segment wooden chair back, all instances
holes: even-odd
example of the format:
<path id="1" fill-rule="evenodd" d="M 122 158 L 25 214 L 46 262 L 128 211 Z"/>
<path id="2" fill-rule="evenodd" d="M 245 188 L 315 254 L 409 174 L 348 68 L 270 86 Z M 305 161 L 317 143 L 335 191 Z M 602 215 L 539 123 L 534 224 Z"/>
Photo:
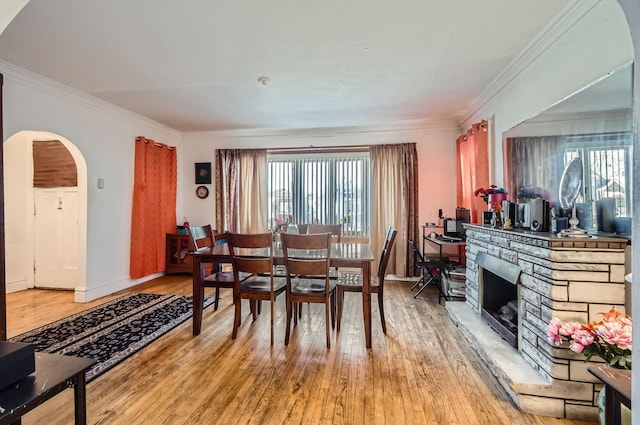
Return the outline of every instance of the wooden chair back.
<path id="1" fill-rule="evenodd" d="M 342 233 L 342 225 L 339 224 L 337 225 L 315 224 L 313 223 L 308 225 L 307 233 L 311 234 L 330 233 L 334 238 L 335 242 L 340 242 Z"/>
<path id="2" fill-rule="evenodd" d="M 234 276 L 240 272 L 245 272 L 255 274 L 271 275 L 273 268 L 273 236 L 271 233 L 251 234 L 227 233 L 226 238 L 228 244 L 233 266 Z"/>
<path id="3" fill-rule="evenodd" d="M 282 241 L 285 266 L 288 280 L 292 276 L 304 275 L 307 276 L 325 276 L 329 281 L 330 267 L 330 253 L 331 233 L 315 234 L 296 234 L 282 233 Z"/>
<path id="4" fill-rule="evenodd" d="M 392 249 L 397 235 L 397 230 L 391 227 L 389 227 L 385 238 L 378 268 L 378 274 L 379 284 L 383 286 L 384 278 L 386 273 L 386 269 L 391 256 Z"/>
<path id="5" fill-rule="evenodd" d="M 211 247 L 214 243 L 214 238 L 215 230 L 212 229 L 211 225 L 206 225 L 204 226 L 195 226 L 189 227 L 187 232 L 189 236 L 190 245 L 193 250 L 196 250 L 205 247 Z"/>

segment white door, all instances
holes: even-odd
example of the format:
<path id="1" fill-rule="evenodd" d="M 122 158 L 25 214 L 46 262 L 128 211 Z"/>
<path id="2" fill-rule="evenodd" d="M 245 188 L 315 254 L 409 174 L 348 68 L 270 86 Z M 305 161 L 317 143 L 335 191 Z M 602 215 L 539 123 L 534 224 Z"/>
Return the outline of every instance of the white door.
<path id="1" fill-rule="evenodd" d="M 76 287 L 78 259 L 77 244 L 78 222 L 77 187 L 60 187 L 58 188 L 35 188 L 35 244 L 34 285 L 38 288 L 72 289 Z"/>

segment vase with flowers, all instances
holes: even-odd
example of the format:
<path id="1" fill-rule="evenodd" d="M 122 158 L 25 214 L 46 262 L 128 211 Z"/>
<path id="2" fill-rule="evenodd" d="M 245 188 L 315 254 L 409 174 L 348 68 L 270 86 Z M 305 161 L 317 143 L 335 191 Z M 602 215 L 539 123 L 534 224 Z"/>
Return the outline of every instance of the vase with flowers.
<path id="1" fill-rule="evenodd" d="M 503 188 L 498 187 L 492 184 L 487 188 L 480 187 L 474 191 L 474 195 L 481 197 L 488 206 L 490 211 L 495 211 L 500 212 L 502 205 L 502 201 L 506 200 L 507 195 L 507 191 Z"/>
<path id="2" fill-rule="evenodd" d="M 632 322 L 630 316 L 622 314 L 613 307 L 606 313 L 600 313 L 603 319 L 598 322 L 590 321 L 586 324 L 574 322 L 563 322 L 557 318 L 552 318 L 547 329 L 547 335 L 551 343 L 558 346 L 568 341 L 570 350 L 585 355 L 585 361 L 589 361 L 593 356 L 598 357 L 605 361 L 608 367 L 632 370 Z M 598 396 L 598 402 L 600 422 L 604 424 L 604 388 Z M 623 406 L 622 417 L 629 415 L 630 424 L 630 411 L 625 411 Z"/>

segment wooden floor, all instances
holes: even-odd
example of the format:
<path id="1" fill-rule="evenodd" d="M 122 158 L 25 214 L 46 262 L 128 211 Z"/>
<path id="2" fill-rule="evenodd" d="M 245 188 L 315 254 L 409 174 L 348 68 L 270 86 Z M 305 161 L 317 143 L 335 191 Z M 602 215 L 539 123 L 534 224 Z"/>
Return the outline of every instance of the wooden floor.
<path id="1" fill-rule="evenodd" d="M 382 333 L 376 304 L 373 310 L 373 349 L 365 350 L 360 294 L 347 294 L 341 333 L 332 333 L 332 349 L 326 349 L 323 306 L 304 306 L 304 317 L 292 334 L 290 346 L 284 348 L 284 298 L 280 297 L 276 310 L 276 344 L 270 348 L 268 307 L 252 324 L 247 307 L 238 339 L 230 340 L 233 315 L 230 293 L 224 291 L 220 309 L 215 313 L 212 307 L 205 310 L 201 336 L 194 337 L 191 332 L 191 321 L 186 322 L 87 385 L 88 424 L 396 424 L 506 424 L 571 425 L 593 423 L 522 414 L 512 403 L 474 352 L 468 349 L 449 319 L 443 306 L 438 305 L 436 293 L 427 291 L 417 300 L 411 298 L 407 283 L 389 281 L 385 296 L 388 334 Z M 71 292 L 30 290 L 8 295 L 8 333 L 10 337 L 106 301 L 114 296 L 85 304 L 73 304 Z M 67 390 L 25 416 L 22 424 L 73 424 L 73 391 Z M 169 276 L 146 283 L 126 292 L 191 294 L 190 276 Z"/>

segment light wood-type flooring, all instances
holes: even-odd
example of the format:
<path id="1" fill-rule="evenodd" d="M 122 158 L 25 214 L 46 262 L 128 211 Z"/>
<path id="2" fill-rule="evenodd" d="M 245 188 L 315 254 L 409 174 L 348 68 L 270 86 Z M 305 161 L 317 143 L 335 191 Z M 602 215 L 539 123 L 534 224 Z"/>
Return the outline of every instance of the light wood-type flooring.
<path id="1" fill-rule="evenodd" d="M 223 291 L 220 309 L 215 313 L 211 306 L 205 310 L 201 335 L 193 337 L 190 319 L 87 385 L 88 424 L 331 424 L 504 424 L 571 425 L 592 423 L 523 414 L 515 407 L 476 354 L 468 348 L 449 319 L 445 308 L 438 304 L 437 294 L 431 287 L 416 300 L 411 295 L 408 282 L 387 281 L 385 298 L 388 334 L 382 334 L 376 302 L 373 308 L 373 349 L 365 349 L 360 294 L 346 294 L 342 330 L 332 333 L 331 349 L 326 349 L 323 305 L 304 306 L 303 319 L 293 331 L 290 346 L 284 347 L 285 316 L 283 295 L 276 305 L 276 342 L 272 348 L 269 342 L 269 309 L 265 307 L 255 323 L 251 321 L 247 304 L 243 308 L 243 321 L 237 340 L 231 340 L 233 313 L 230 292 Z M 10 337 L 106 301 L 116 295 L 85 304 L 72 303 L 72 292 L 30 290 L 8 294 L 7 322 Z M 25 416 L 22 424 L 73 424 L 73 390 L 66 390 Z M 191 295 L 190 276 L 166 276 L 123 292 L 167 293 Z"/>

